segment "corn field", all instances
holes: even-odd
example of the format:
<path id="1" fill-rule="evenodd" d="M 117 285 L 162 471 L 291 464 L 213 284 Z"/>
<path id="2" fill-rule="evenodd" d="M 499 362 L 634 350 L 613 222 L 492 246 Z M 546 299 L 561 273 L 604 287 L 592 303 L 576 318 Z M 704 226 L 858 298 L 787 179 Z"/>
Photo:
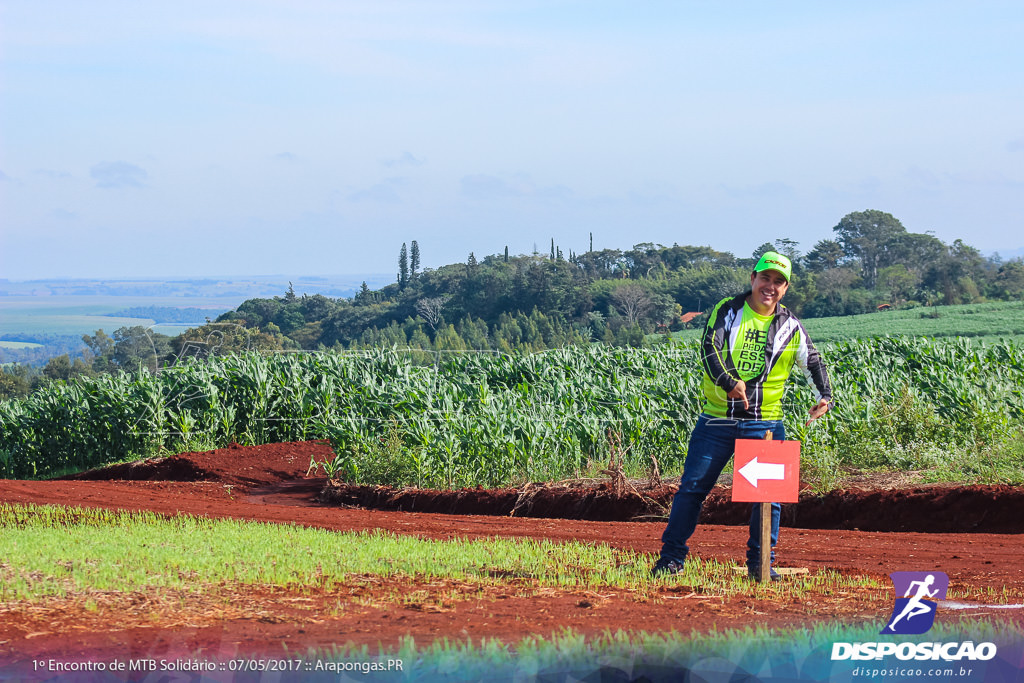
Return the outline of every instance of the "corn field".
<path id="1" fill-rule="evenodd" d="M 488 486 L 580 476 L 617 457 L 627 472 L 644 473 L 656 460 L 664 474 L 680 470 L 688 436 L 700 408 L 698 348 L 692 343 L 670 343 L 654 349 L 627 349 L 593 345 L 514 356 L 491 353 L 434 353 L 393 348 L 361 352 L 229 356 L 189 360 L 156 373 L 108 375 L 56 384 L 27 398 L 0 403 L 0 477 L 41 477 L 149 456 L 225 446 L 329 438 L 338 457 L 324 469 L 354 481 L 439 487 Z M 887 454 L 922 440 L 949 448 L 978 445 L 1021 428 L 1024 416 L 1024 349 L 1012 342 L 982 344 L 956 340 L 881 338 L 837 343 L 823 350 L 832 375 L 837 405 L 825 420 L 803 427 L 812 392 L 796 377 L 787 396 L 787 436 L 804 441 L 804 454 L 842 466 L 844 457 L 868 458 L 870 466 L 910 466 L 914 463 L 886 462 Z"/>

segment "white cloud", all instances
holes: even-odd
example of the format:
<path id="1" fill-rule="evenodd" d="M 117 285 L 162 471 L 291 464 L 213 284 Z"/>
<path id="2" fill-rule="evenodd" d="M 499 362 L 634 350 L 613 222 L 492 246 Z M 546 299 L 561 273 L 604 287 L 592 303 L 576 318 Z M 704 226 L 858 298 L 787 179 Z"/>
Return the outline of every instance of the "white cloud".
<path id="1" fill-rule="evenodd" d="M 93 166 L 90 170 L 90 177 L 97 181 L 97 188 L 123 188 L 127 187 L 140 188 L 145 186 L 144 182 L 148 177 L 148 173 L 141 167 L 122 161 L 104 162 Z"/>
<path id="2" fill-rule="evenodd" d="M 422 166 L 425 162 L 424 160 L 416 157 L 407 151 L 402 153 L 399 157 L 391 159 L 386 159 L 382 161 L 383 165 L 390 168 L 405 166 L 410 166 L 415 167 Z"/>
<path id="3" fill-rule="evenodd" d="M 387 204 L 399 204 L 403 202 L 398 190 L 408 184 L 406 178 L 396 177 L 392 177 L 384 180 L 368 188 L 351 193 L 348 197 L 349 201 L 356 202 L 367 202 Z"/>

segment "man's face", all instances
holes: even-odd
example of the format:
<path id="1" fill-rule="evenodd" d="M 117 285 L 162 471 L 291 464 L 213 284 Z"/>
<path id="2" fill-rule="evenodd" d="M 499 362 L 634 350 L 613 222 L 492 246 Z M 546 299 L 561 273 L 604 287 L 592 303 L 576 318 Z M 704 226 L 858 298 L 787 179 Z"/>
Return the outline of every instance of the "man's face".
<path id="1" fill-rule="evenodd" d="M 751 274 L 751 281 L 752 297 L 755 310 L 762 314 L 773 312 L 785 294 L 788 288 L 788 283 L 786 279 L 779 271 L 771 270 L 766 270 Z"/>

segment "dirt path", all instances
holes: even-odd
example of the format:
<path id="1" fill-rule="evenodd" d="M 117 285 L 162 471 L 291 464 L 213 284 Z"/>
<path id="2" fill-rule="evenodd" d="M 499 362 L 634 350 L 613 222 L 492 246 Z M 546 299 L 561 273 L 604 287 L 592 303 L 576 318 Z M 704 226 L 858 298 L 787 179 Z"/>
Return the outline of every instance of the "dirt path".
<path id="1" fill-rule="evenodd" d="M 256 489 L 253 493 L 214 482 L 0 481 L 0 501 L 151 511 L 169 514 L 186 514 L 305 525 L 341 531 L 381 529 L 429 538 L 525 537 L 593 542 L 650 553 L 658 553 L 663 524 L 655 522 L 609 522 L 407 512 L 332 508 L 314 501 L 325 480 L 312 479 Z M 891 571 L 938 569 L 947 572 L 953 580 L 998 589 L 1006 585 L 1024 586 L 1024 537 L 1018 534 L 938 534 L 915 532 L 877 532 L 783 528 L 778 552 L 780 565 L 830 569 L 886 577 Z M 738 562 L 742 559 L 748 532 L 745 526 L 702 524 L 691 541 L 692 552 L 702 557 Z"/>
<path id="2" fill-rule="evenodd" d="M 422 602 L 395 606 L 395 586 L 356 578 L 344 585 L 273 590 L 262 587 L 222 587 L 235 611 L 172 595 L 112 596 L 88 608 L 72 599 L 33 605 L 0 604 L 0 658 L 21 663 L 43 656 L 158 656 L 186 655 L 200 646 L 209 656 L 230 657 L 245 653 L 278 653 L 341 643 L 394 644 L 404 635 L 414 635 L 420 643 L 437 637 L 494 636 L 512 641 L 530 634 L 550 634 L 566 627 L 593 634 L 620 628 L 633 631 L 811 623 L 830 620 L 866 621 L 883 619 L 893 596 L 863 592 L 843 598 L 816 595 L 787 605 L 751 597 L 732 601 L 695 593 L 684 586 L 668 586 L 651 601 L 624 592 L 592 593 L 543 589 L 514 582 L 492 590 L 446 583 L 415 585 Z M 316 502 L 325 480 L 305 477 L 311 456 L 322 460 L 330 451 L 324 443 L 294 443 L 181 455 L 154 463 L 125 465 L 70 480 L 38 482 L 0 480 L 0 502 L 68 505 L 302 524 L 336 530 L 382 529 L 429 538 L 523 537 L 598 542 L 651 554 L 658 552 L 663 522 L 592 521 L 338 508 Z M 778 565 L 873 576 L 886 583 L 892 571 L 941 570 L 949 574 L 951 591 L 992 589 L 997 597 L 1005 587 L 1019 594 L 1024 588 L 1024 536 L 1018 534 L 887 532 L 828 529 L 783 528 Z M 695 555 L 736 563 L 743 557 L 747 532 L 744 526 L 701 524 L 690 545 Z M 970 619 L 981 611 L 950 614 L 948 619 Z M 895 513 L 881 506 L 872 512 L 882 518 Z M 1024 623 L 1019 610 L 1006 616 L 1016 624 Z"/>

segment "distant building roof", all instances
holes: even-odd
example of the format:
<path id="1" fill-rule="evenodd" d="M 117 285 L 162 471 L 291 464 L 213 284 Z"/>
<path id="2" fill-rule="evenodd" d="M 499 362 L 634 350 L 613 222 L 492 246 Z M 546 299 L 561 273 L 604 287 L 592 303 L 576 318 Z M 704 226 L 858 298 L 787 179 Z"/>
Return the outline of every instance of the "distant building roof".
<path id="1" fill-rule="evenodd" d="M 688 323 L 698 316 L 702 315 L 702 312 L 688 312 L 681 315 L 680 321 L 683 323 Z"/>

